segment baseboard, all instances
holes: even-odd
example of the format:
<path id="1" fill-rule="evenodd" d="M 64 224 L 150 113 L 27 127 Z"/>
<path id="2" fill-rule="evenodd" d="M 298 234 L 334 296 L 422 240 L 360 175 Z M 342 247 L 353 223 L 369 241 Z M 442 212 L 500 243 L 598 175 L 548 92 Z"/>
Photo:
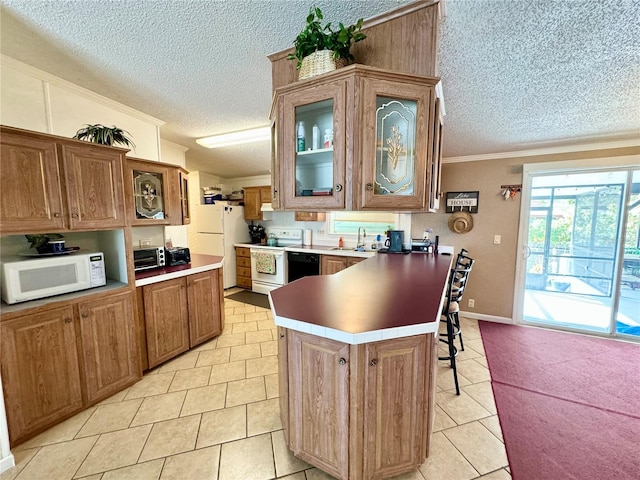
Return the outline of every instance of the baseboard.
<path id="1" fill-rule="evenodd" d="M 15 461 L 14 457 L 10 452 L 9 455 L 1 459 L 0 460 L 0 473 L 4 472 L 9 469 L 15 466 Z"/>
<path id="2" fill-rule="evenodd" d="M 463 317 L 494 322 L 497 323 L 511 324 L 515 324 L 512 318 L 508 317 L 502 317 L 471 312 L 465 311 L 460 311 L 459 314 Z"/>

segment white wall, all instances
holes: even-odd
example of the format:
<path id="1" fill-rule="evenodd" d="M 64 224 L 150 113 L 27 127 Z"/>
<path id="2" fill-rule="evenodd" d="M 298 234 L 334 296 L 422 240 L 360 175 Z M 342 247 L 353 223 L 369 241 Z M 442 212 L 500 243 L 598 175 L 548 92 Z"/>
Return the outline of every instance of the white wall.
<path id="1" fill-rule="evenodd" d="M 163 122 L 126 106 L 6 56 L 2 55 L 0 59 L 0 124 L 71 138 L 75 132 L 86 124 L 103 124 L 109 126 L 115 125 L 129 132 L 136 148 L 126 155 L 134 157 L 158 161 L 160 157 L 159 127 Z"/>

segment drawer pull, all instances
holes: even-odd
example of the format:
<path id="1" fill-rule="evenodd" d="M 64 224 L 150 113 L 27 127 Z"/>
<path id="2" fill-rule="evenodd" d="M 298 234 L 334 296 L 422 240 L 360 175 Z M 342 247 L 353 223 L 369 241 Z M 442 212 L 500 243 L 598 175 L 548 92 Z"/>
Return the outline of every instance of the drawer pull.
<path id="1" fill-rule="evenodd" d="M 70 323 L 72 322 L 72 318 L 70 317 L 65 317 L 64 320 L 65 323 Z"/>
<path id="2" fill-rule="evenodd" d="M 81 315 L 82 318 L 86 318 L 89 317 L 89 313 L 87 312 L 83 312 Z"/>
<path id="3" fill-rule="evenodd" d="M 56 218 L 60 218 L 62 215 L 61 213 L 57 212 L 52 215 Z"/>
<path id="4" fill-rule="evenodd" d="M 338 192 L 342 191 L 343 187 L 341 184 L 336 184 L 335 188 L 336 192 Z"/>
<path id="5" fill-rule="evenodd" d="M 79 216 L 79 214 L 77 213 L 72 213 L 71 217 L 74 218 L 78 218 Z"/>
<path id="6" fill-rule="evenodd" d="M 340 366 L 341 365 L 345 365 L 346 363 L 346 359 L 344 358 L 340 358 L 338 362 Z"/>

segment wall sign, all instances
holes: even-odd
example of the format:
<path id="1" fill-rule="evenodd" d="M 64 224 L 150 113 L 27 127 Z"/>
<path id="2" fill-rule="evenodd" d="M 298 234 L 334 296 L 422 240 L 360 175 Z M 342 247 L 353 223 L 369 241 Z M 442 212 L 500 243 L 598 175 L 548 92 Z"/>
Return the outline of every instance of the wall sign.
<path id="1" fill-rule="evenodd" d="M 446 213 L 452 213 L 458 211 L 466 211 L 470 213 L 477 213 L 478 209 L 479 191 L 475 191 L 473 192 L 447 192 L 446 197 Z"/>

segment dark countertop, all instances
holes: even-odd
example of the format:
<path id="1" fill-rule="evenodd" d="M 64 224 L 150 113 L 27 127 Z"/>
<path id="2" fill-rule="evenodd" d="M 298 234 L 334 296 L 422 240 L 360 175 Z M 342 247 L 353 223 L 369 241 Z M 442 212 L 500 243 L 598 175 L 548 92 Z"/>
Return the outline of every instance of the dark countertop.
<path id="1" fill-rule="evenodd" d="M 276 324 L 288 328 L 324 336 L 348 343 L 361 343 L 437 331 L 440 313 L 453 256 L 414 254 L 378 254 L 347 269 L 332 275 L 305 277 L 269 293 Z"/>
<path id="2" fill-rule="evenodd" d="M 195 254 L 191 253 L 191 263 L 186 265 L 181 265 L 136 272 L 135 277 L 135 283 L 136 287 L 150 284 L 181 277 L 219 268 L 222 268 L 224 257 L 207 255 Z"/>

